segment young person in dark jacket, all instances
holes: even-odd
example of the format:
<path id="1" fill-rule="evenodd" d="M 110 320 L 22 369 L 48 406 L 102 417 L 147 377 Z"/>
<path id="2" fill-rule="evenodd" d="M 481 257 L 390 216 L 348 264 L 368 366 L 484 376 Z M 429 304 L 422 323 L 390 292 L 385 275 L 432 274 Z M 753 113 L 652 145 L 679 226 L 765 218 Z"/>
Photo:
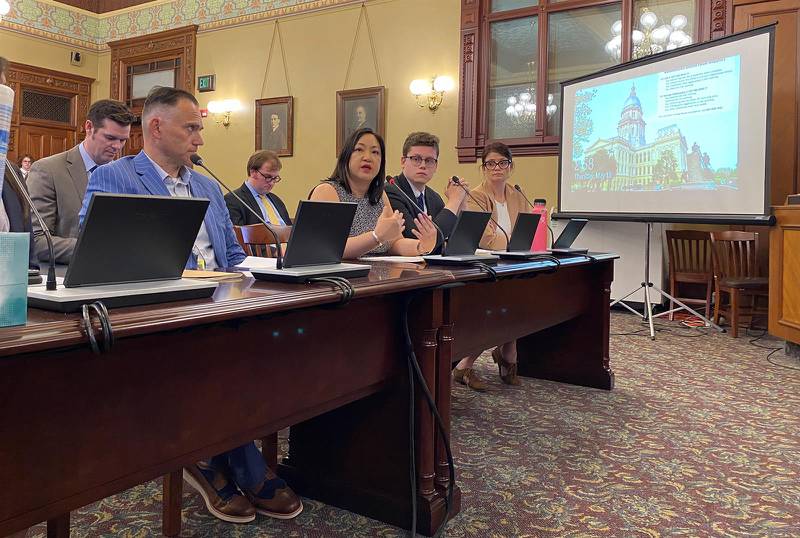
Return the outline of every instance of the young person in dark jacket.
<path id="1" fill-rule="evenodd" d="M 445 238 L 449 237 L 457 219 L 458 212 L 465 207 L 466 191 L 449 179 L 445 194 L 447 198 L 446 203 L 436 191 L 426 187 L 438 169 L 439 139 L 434 135 L 423 132 L 414 132 L 409 135 L 404 142 L 401 160 L 401 172 L 395 179 L 394 185 L 389 185 L 386 190 L 392 209 L 402 213 L 405 222 L 404 237 L 413 238 L 414 219 L 420 211 L 407 199 L 416 200 L 416 205 L 428 215 L 441 230 Z M 442 238 L 439 234 L 434 253 L 440 253 L 442 245 Z M 465 188 L 469 189 L 468 182 L 461 180 Z M 401 189 L 407 196 L 403 196 Z"/>

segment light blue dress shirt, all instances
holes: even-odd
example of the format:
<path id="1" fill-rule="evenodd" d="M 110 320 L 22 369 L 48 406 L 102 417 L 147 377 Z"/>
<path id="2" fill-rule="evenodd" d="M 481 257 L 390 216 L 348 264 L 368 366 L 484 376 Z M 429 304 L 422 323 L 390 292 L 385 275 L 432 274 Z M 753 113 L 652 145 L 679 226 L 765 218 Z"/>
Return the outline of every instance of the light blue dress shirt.
<path id="1" fill-rule="evenodd" d="M 275 214 L 278 218 L 279 222 L 275 223 L 270 221 L 267 211 L 258 192 L 252 187 L 248 181 L 245 181 L 245 184 L 248 188 L 258 204 L 262 214 L 265 220 L 271 224 L 280 225 L 286 225 L 277 209 L 268 196 L 264 195 L 267 201 L 273 209 Z"/>

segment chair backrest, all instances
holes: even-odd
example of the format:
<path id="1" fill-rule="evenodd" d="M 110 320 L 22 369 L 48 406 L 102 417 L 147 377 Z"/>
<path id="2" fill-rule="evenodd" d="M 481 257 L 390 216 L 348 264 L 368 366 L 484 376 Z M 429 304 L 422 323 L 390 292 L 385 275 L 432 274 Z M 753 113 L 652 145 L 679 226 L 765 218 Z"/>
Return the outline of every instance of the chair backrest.
<path id="1" fill-rule="evenodd" d="M 723 231 L 721 232 L 711 232 L 711 240 L 713 248 L 714 273 L 717 278 L 731 278 L 754 277 L 759 276 L 758 259 L 758 234 L 753 232 L 731 231 Z"/>
<path id="2" fill-rule="evenodd" d="M 235 232 L 240 243 L 247 256 L 268 257 L 275 257 L 277 252 L 275 246 L 275 238 L 263 223 L 243 226 L 234 226 Z M 291 232 L 291 226 L 274 226 L 273 228 L 282 244 L 286 242 Z"/>
<path id="3" fill-rule="evenodd" d="M 666 235 L 668 247 L 668 259 L 670 275 L 677 275 L 681 273 L 708 274 L 710 279 L 712 272 L 712 255 L 711 240 L 709 232 L 690 230 L 667 230 Z"/>

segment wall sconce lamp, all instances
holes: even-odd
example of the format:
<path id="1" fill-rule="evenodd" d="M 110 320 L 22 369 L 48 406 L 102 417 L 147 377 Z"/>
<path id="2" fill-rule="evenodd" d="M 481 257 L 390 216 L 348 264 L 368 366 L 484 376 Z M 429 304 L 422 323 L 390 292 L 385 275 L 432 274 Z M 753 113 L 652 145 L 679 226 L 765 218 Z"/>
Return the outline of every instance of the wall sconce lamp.
<path id="1" fill-rule="evenodd" d="M 207 106 L 210 113 L 214 114 L 216 123 L 221 124 L 226 128 L 231 124 L 231 113 L 241 110 L 241 104 L 238 100 L 232 99 L 226 99 L 219 101 L 210 101 Z"/>
<path id="2" fill-rule="evenodd" d="M 420 79 L 413 80 L 410 84 L 409 91 L 415 96 L 418 106 L 424 108 L 426 107 L 434 113 L 442 103 L 445 93 L 452 90 L 454 86 L 452 78 L 445 76 L 437 76 L 430 80 Z"/>

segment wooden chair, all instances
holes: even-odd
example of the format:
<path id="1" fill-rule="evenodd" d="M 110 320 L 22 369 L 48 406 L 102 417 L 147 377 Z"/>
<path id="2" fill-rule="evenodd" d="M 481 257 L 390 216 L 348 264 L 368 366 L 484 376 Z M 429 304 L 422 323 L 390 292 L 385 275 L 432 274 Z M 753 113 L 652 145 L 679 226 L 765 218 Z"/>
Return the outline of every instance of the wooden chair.
<path id="1" fill-rule="evenodd" d="M 756 313 L 767 314 L 762 310 L 757 310 L 757 302 L 759 298 L 768 298 L 768 278 L 759 276 L 758 251 L 758 233 L 733 231 L 711 232 L 711 237 L 716 298 L 714 313 L 714 320 L 718 325 L 720 316 L 727 318 L 731 326 L 731 335 L 737 338 L 740 315 L 749 316 L 752 325 L 752 318 Z M 745 306 L 741 303 L 745 299 L 751 299 L 751 306 Z M 723 300 L 723 293 L 728 295 L 729 299 L 727 303 Z"/>
<path id="2" fill-rule="evenodd" d="M 684 303 L 691 304 L 705 305 L 705 317 L 710 319 L 711 300 L 714 280 L 713 276 L 711 239 L 709 232 L 686 230 L 667 230 L 666 235 L 668 247 L 668 255 L 670 295 Z M 689 297 L 682 297 L 678 295 L 679 284 L 704 284 L 706 288 L 705 298 L 701 299 Z M 674 320 L 674 312 L 670 312 L 668 320 Z M 674 302 L 670 300 L 670 310 L 674 309 Z"/>
<path id="3" fill-rule="evenodd" d="M 238 226 L 234 226 L 234 230 L 238 240 L 243 249 L 248 256 L 267 257 L 275 257 L 276 253 L 274 236 L 266 228 L 263 224 L 253 224 L 255 225 Z M 275 226 L 274 228 L 281 243 L 287 242 L 291 231 L 291 226 Z"/>

